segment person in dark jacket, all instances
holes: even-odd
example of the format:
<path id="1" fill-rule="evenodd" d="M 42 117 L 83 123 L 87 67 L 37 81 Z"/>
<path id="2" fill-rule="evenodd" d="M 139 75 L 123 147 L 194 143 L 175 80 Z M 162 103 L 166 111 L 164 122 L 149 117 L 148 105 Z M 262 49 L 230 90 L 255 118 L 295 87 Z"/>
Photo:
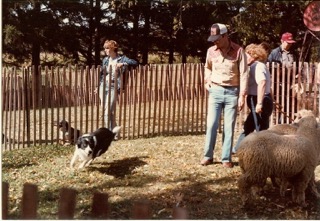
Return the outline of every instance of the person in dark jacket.
<path id="1" fill-rule="evenodd" d="M 281 45 L 278 47 L 273 49 L 269 55 L 267 60 L 271 66 L 272 62 L 280 64 L 281 72 L 283 74 L 289 74 L 293 75 L 292 70 L 293 66 L 296 61 L 296 56 L 291 46 L 297 42 L 294 39 L 292 33 L 287 32 L 282 35 L 281 40 Z M 282 81 L 282 77 L 280 74 L 280 79 L 278 79 L 274 75 L 273 89 L 273 93 L 275 96 L 278 91 L 276 91 L 278 83 L 279 85 L 279 93 L 281 94 L 283 89 L 286 97 L 288 89 L 289 91 L 289 97 L 290 103 L 288 107 L 286 101 L 285 103 L 285 99 L 280 96 L 279 99 L 279 114 L 278 123 L 285 123 L 285 116 L 289 116 L 289 112 L 296 112 L 297 105 L 295 101 L 295 107 L 292 110 L 292 99 L 293 93 L 290 87 L 294 84 L 295 78 L 294 76 L 291 76 L 290 83 L 289 87 L 287 84 L 287 76 L 285 76 L 285 82 Z M 286 69 L 281 68 L 285 67 Z M 285 70 L 285 72 L 282 71 Z M 282 104 L 283 102 L 283 108 Z"/>
<path id="2" fill-rule="evenodd" d="M 281 45 L 278 47 L 272 50 L 268 57 L 268 62 L 276 62 L 285 66 L 286 67 L 292 67 L 294 62 L 296 61 L 296 57 L 292 50 L 292 45 L 297 42 L 293 39 L 293 35 L 291 33 L 287 32 L 283 34 L 281 40 Z"/>
<path id="3" fill-rule="evenodd" d="M 102 105 L 104 105 L 104 117 L 105 127 L 112 131 L 116 125 L 114 113 L 117 93 L 120 91 L 121 77 L 127 70 L 131 66 L 137 66 L 138 62 L 123 55 L 119 55 L 118 52 L 119 47 L 117 42 L 113 40 L 106 40 L 104 44 L 104 49 L 107 56 L 103 58 L 102 65 L 102 70 L 100 74 L 99 93 L 100 100 Z"/>

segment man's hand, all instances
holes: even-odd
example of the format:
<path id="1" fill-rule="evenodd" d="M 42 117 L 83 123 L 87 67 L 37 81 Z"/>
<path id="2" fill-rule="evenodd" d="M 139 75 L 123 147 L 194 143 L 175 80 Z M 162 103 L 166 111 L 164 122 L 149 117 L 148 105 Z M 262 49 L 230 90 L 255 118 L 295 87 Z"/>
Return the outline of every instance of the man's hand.
<path id="1" fill-rule="evenodd" d="M 238 110 L 241 111 L 243 109 L 245 102 L 244 103 L 245 99 L 245 96 L 241 96 L 240 94 L 238 101 Z"/>

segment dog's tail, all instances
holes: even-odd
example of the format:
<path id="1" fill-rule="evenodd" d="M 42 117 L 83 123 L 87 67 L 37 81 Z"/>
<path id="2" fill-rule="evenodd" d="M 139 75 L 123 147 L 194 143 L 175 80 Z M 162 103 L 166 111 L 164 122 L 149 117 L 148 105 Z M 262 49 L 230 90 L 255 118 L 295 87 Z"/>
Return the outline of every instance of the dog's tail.
<path id="1" fill-rule="evenodd" d="M 118 134 L 121 128 L 121 126 L 115 126 L 117 127 L 113 128 L 112 132 L 115 134 Z"/>

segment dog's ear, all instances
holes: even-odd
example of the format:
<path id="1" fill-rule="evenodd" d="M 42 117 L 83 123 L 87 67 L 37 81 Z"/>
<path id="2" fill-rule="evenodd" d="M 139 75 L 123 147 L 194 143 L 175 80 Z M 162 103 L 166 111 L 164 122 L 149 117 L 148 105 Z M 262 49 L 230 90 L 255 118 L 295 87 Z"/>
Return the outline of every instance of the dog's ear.
<path id="1" fill-rule="evenodd" d="M 95 144 L 94 140 L 94 137 L 92 136 L 90 136 L 89 143 L 90 147 L 94 147 L 94 142 Z"/>
<path id="2" fill-rule="evenodd" d="M 81 144 L 83 139 L 81 138 L 83 137 L 79 137 L 77 140 L 76 145 L 79 147 Z"/>

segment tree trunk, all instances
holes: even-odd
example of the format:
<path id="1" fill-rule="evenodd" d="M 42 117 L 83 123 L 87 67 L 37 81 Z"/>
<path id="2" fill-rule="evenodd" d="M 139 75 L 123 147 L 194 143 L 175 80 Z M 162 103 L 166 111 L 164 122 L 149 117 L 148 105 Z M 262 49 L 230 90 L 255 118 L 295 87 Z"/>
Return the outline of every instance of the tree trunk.
<path id="1" fill-rule="evenodd" d="M 96 0 L 95 11 L 95 42 L 94 48 L 95 46 L 95 57 L 94 61 L 96 66 L 100 64 L 101 64 L 100 57 L 100 52 L 101 48 L 100 41 L 100 33 L 101 29 L 100 25 L 101 15 L 100 4 L 100 0 Z"/>

